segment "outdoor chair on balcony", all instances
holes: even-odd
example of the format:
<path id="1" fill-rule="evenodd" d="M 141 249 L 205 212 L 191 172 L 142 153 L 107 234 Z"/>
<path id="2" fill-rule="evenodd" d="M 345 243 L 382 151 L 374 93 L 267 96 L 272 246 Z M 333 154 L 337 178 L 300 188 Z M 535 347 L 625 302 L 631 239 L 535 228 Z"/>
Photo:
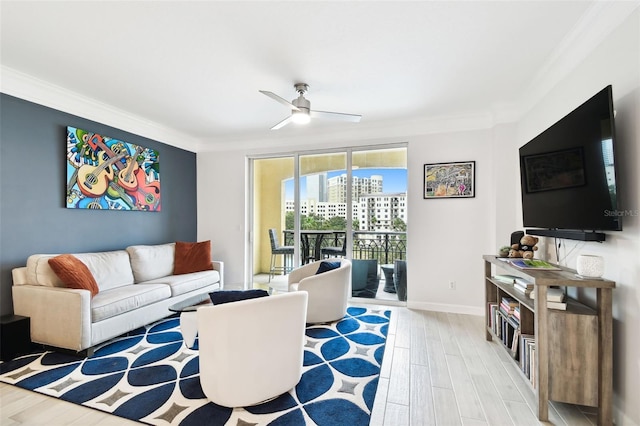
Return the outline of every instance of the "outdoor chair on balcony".
<path id="1" fill-rule="evenodd" d="M 378 261 L 375 259 L 352 259 L 352 297 L 375 298 L 379 286 L 378 271 Z"/>
<path id="2" fill-rule="evenodd" d="M 271 256 L 269 278 L 269 283 L 275 272 L 281 272 L 285 275 L 292 270 L 293 264 L 294 246 L 280 246 L 278 240 L 276 230 L 272 228 L 269 229 L 269 233 L 271 248 Z M 283 256 L 283 261 L 282 266 L 276 265 L 276 256 L 281 255 Z"/>
<path id="3" fill-rule="evenodd" d="M 335 246 L 325 247 L 321 248 L 322 258 L 335 257 L 346 257 L 346 249 L 347 239 L 345 234 L 342 245 L 340 246 Z"/>

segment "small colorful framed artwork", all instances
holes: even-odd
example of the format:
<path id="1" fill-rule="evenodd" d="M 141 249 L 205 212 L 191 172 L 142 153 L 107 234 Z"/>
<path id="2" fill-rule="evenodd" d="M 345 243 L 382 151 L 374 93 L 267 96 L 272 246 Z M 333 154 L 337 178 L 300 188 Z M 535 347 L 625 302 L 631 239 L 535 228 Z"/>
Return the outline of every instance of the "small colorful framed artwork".
<path id="1" fill-rule="evenodd" d="M 160 184 L 160 168 L 158 151 L 72 127 L 67 127 L 67 147 L 66 151 L 67 171 L 66 208 L 153 211 L 161 211 Z"/>
<path id="2" fill-rule="evenodd" d="M 475 197 L 475 161 L 461 162 L 424 164 L 424 199 L 447 198 L 470 198 Z"/>

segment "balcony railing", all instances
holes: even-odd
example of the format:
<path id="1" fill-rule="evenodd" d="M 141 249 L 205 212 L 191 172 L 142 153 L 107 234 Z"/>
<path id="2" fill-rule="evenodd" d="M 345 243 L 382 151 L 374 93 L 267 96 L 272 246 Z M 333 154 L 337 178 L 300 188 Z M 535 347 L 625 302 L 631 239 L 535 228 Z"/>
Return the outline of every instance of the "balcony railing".
<path id="1" fill-rule="evenodd" d="M 352 259 L 377 259 L 379 264 L 389 264 L 394 262 L 394 260 L 406 260 L 406 232 L 376 231 L 354 231 L 352 255 Z"/>
<path id="2" fill-rule="evenodd" d="M 396 260 L 406 260 L 406 232 L 382 231 L 355 231 L 353 234 L 353 246 L 351 254 L 351 259 L 377 259 L 379 264 L 391 264 Z M 321 243 L 321 247 L 337 246 L 342 246 L 345 235 L 345 231 L 335 231 L 334 237 L 325 237 Z M 285 234 L 285 245 L 293 245 L 293 234 Z"/>

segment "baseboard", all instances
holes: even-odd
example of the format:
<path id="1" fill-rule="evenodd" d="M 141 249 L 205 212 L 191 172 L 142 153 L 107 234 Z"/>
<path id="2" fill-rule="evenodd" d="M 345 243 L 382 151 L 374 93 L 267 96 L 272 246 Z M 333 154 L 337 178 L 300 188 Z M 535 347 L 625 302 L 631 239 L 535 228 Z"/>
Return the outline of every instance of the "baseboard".
<path id="1" fill-rule="evenodd" d="M 459 305 L 445 304 L 422 302 L 417 302 L 407 301 L 407 308 L 412 309 L 431 311 L 463 314 L 479 316 L 484 316 L 485 313 L 483 308 L 479 307 L 471 306 Z"/>

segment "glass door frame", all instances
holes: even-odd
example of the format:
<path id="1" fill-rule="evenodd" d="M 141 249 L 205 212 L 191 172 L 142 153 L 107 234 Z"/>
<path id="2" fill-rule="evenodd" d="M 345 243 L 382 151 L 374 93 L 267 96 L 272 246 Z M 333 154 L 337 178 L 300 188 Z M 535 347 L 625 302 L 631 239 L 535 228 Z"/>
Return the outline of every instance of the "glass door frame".
<path id="1" fill-rule="evenodd" d="M 295 206 L 294 223 L 294 263 L 292 267 L 296 268 L 300 266 L 301 249 L 299 236 L 300 232 L 300 167 L 300 156 L 345 153 L 346 157 L 347 191 L 346 245 L 347 259 L 351 258 L 353 247 L 353 202 L 352 197 L 353 189 L 351 184 L 352 180 L 352 158 L 354 152 L 400 148 L 407 148 L 409 143 L 403 142 L 370 145 L 361 145 L 320 149 L 300 150 L 267 154 L 247 154 L 248 168 L 248 178 L 246 183 L 247 205 L 248 212 L 247 217 L 248 243 L 245 250 L 247 259 L 245 273 L 248 278 L 245 282 L 245 288 L 253 282 L 254 271 L 253 266 L 253 248 L 255 231 L 253 228 L 255 217 L 254 193 L 255 189 L 254 180 L 254 162 L 257 160 L 292 157 L 294 161 L 294 202 Z"/>

